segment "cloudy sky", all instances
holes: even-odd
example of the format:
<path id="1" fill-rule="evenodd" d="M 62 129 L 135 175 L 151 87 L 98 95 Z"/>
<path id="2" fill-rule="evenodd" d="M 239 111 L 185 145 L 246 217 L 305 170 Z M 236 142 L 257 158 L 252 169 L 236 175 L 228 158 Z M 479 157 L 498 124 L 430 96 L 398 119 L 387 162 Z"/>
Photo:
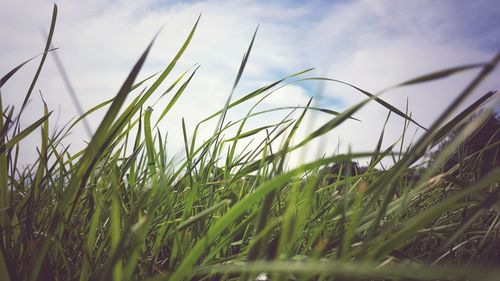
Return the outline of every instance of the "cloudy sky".
<path id="1" fill-rule="evenodd" d="M 53 43 L 72 83 L 84 109 L 114 96 L 138 57 L 161 26 L 165 25 L 141 74 L 141 78 L 162 70 L 175 55 L 200 13 L 202 17 L 192 42 L 167 83 L 195 64 L 201 65 L 188 89 L 162 126 L 162 130 L 169 131 L 169 142 L 173 151 L 178 150 L 182 142 L 180 129 L 181 117 L 185 118 L 189 128 L 221 107 L 229 94 L 241 60 L 256 27 L 260 25 L 255 44 L 240 85 L 234 95 L 239 97 L 265 84 L 310 67 L 316 68 L 309 76 L 321 76 L 344 80 L 369 91 L 374 92 L 416 76 L 445 68 L 490 60 L 500 49 L 500 2 L 493 0 L 391 1 L 387 0 L 347 1 L 163 1 L 67 0 L 58 2 L 59 12 Z M 0 77 L 26 59 L 41 52 L 44 46 L 43 30 L 49 29 L 53 1 L 3 0 L 0 12 Z M 427 127 L 479 71 L 469 71 L 447 79 L 395 90 L 383 95 L 384 99 L 404 111 L 407 99 L 413 118 Z M 373 149 L 388 111 L 377 104 L 371 104 L 355 115 L 363 122 L 347 122 L 318 143 L 313 143 L 307 158 L 339 151 L 364 151 Z M 271 95 L 262 107 L 305 105 L 310 96 L 316 105 L 340 111 L 362 100 L 364 96 L 340 84 L 312 82 L 304 82 L 288 86 Z M 77 114 L 52 57 L 49 56 L 23 120 L 25 125 L 42 115 L 40 91 L 50 108 L 55 110 L 50 123 L 61 126 Z M 2 88 L 3 103 L 19 106 L 28 88 L 37 66 L 36 61 L 24 68 Z M 496 70 L 463 106 L 490 90 L 500 88 L 500 71 Z M 403 121 L 392 115 L 387 132 L 386 144 L 390 144 L 401 134 Z M 83 127 L 77 127 L 67 140 L 74 148 L 81 147 L 88 138 Z M 38 140 L 34 138 L 25 141 L 23 162 L 30 163 Z M 284 114 L 271 114 L 250 122 L 247 129 L 278 120 Z M 328 120 L 330 116 L 310 114 L 307 122 L 309 130 Z M 229 116 L 234 121 L 247 112 L 250 105 L 234 109 Z M 88 121 L 94 129 L 103 115 L 97 114 Z M 207 136 L 213 132 L 213 127 L 204 126 L 200 135 Z M 412 135 L 416 128 L 410 127 Z M 161 112 L 161 105 L 155 112 Z"/>

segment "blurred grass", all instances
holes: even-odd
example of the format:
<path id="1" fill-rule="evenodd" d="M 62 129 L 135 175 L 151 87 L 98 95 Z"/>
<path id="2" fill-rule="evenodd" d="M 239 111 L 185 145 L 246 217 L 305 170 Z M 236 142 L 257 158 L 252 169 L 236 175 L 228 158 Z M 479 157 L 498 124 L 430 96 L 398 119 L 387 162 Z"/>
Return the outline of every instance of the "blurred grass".
<path id="1" fill-rule="evenodd" d="M 492 113 L 486 109 L 459 132 L 459 136 L 437 152 L 431 166 L 421 161 L 429 149 L 440 144 L 450 130 L 461 124 L 486 101 L 496 95 L 492 91 L 447 122 L 463 101 L 496 66 L 499 55 L 489 62 L 446 69 L 411 79 L 386 90 L 444 78 L 469 69 L 481 68 L 480 73 L 415 143 L 404 150 L 402 144 L 407 131 L 403 129 L 400 142 L 382 148 L 383 130 L 373 151 L 328 156 L 291 169 L 285 165 L 290 153 L 331 131 L 361 110 L 368 102 L 376 102 L 401 118 L 421 126 L 406 112 L 401 111 L 380 98 L 383 92 L 373 94 L 357 86 L 335 79 L 305 76 L 310 70 L 302 71 L 262 87 L 233 102 L 231 94 L 223 108 L 200 122 L 191 133 L 183 122 L 183 131 L 174 133 L 184 139 L 185 157 L 177 164 L 167 157 L 167 135 L 156 129 L 195 77 L 197 66 L 182 73 L 157 100 L 169 99 L 159 118 L 153 121 L 152 107 L 143 108 L 167 78 L 194 36 L 199 17 L 173 61 L 158 75 L 153 75 L 140 82 L 135 81 L 154 41 L 150 43 L 133 68 L 115 97 L 92 108 L 75 121 L 59 131 L 52 129 L 49 122 L 50 111 L 44 103 L 43 115 L 35 122 L 21 129 L 21 116 L 44 63 L 55 28 L 58 7 L 55 5 L 50 31 L 40 64 L 20 110 L 16 112 L 13 106 L 3 104 L 0 93 L 0 217 L 0 280 L 257 280 L 256 276 L 279 280 L 496 280 L 499 275 L 499 167 L 482 176 L 479 157 L 462 157 L 456 166 L 473 168 L 468 177 L 443 168 L 445 163 L 460 147 L 461 141 L 471 135 Z M 254 112 L 255 107 L 277 88 L 304 80 L 318 80 L 344 84 L 367 96 L 365 100 L 341 112 L 307 105 Z M 107 113 L 87 146 L 72 156 L 63 144 L 64 136 L 86 116 L 107 107 Z M 23 169 L 17 164 L 21 140 L 42 131 L 37 161 Z M 295 141 L 297 130 L 303 127 L 303 118 L 311 110 L 328 113 L 331 119 L 301 140 Z M 331 166 L 337 163 L 349 163 L 362 156 L 372 160 L 364 173 L 331 175 Z M 246 128 L 247 121 L 258 115 L 281 110 L 289 111 L 280 122 L 251 129 Z M 253 102 L 254 107 L 237 121 L 226 121 L 226 113 L 238 105 Z M 220 118 L 212 136 L 202 142 L 197 137 L 198 129 L 213 118 Z M 242 77 L 255 39 L 256 30 L 235 79 L 233 92 Z M 383 170 L 378 169 L 381 159 L 395 154 L 395 165 Z M 1 78 L 0 89 L 29 59 Z M 241 147 L 243 138 L 254 138 L 258 145 Z M 131 92 L 137 95 L 128 105 L 124 102 Z M 232 126 L 238 126 L 235 135 L 226 136 Z M 139 92 L 139 88 L 146 81 L 154 82 Z M 417 172 L 421 175 L 412 181 L 407 176 Z M 297 119 L 293 113 L 299 109 L 301 113 Z M 500 145 L 490 142 L 488 149 Z"/>

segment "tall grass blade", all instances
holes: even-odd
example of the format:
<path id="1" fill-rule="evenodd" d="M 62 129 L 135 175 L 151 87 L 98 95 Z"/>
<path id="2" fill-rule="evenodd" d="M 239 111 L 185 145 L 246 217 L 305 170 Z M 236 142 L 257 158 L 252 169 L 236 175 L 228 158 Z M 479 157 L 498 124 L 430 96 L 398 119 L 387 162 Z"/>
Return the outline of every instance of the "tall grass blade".
<path id="1" fill-rule="evenodd" d="M 45 52 L 43 52 L 23 62 L 14 68 L 6 74 L 1 78 L 0 79 L 0 88 L 19 70 L 25 65 L 41 55 L 45 54 Z M 54 51 L 58 49 L 59 48 L 53 48 L 49 50 L 47 51 L 49 52 Z"/>
<path id="2" fill-rule="evenodd" d="M 50 49 L 51 43 L 52 38 L 54 33 L 57 16 L 58 8 L 56 4 L 54 4 L 50 29 L 48 34 L 44 52 L 43 51 L 42 57 L 37 70 L 28 90 L 25 96 L 24 100 L 22 104 L 21 111 L 24 109 L 29 99 L 37 81 L 40 74 L 45 61 L 47 55 Z"/>

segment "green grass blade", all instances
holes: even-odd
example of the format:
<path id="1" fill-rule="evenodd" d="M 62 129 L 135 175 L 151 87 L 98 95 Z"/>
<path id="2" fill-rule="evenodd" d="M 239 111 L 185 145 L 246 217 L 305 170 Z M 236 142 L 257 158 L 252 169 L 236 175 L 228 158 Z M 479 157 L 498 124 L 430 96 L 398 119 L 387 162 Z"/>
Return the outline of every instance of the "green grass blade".
<path id="1" fill-rule="evenodd" d="M 162 112 L 155 125 L 155 128 L 158 124 L 170 110 L 174 105 L 182 94 L 193 77 L 199 67 L 197 67 L 190 76 L 187 81 L 183 83 L 179 89 L 172 98 L 166 107 Z"/>
<path id="2" fill-rule="evenodd" d="M 497 94 L 497 92 L 491 91 L 484 95 L 468 107 L 455 116 L 455 117 L 440 128 L 436 133 L 434 139 L 434 145 L 442 141 L 444 137 L 449 134 L 449 132 L 461 122 L 468 116 L 472 113 L 476 111 L 479 107 L 483 105 Z"/>
<path id="3" fill-rule="evenodd" d="M 236 106 L 254 98 L 266 92 L 282 82 L 290 78 L 298 76 L 311 71 L 314 69 L 310 68 L 293 74 L 281 79 L 266 85 L 250 93 L 235 101 L 231 103 L 227 106 L 227 109 L 230 109 Z M 219 110 L 219 111 L 202 120 L 200 123 L 203 123 L 208 121 L 219 115 L 223 112 L 223 110 Z"/>
<path id="4" fill-rule="evenodd" d="M 43 51 L 42 57 L 37 70 L 26 95 L 22 104 L 21 111 L 24 109 L 29 99 L 37 81 L 40 74 L 51 45 L 51 41 L 54 33 L 57 16 L 58 10 L 58 8 L 56 4 L 54 4 L 53 9 L 51 24 L 47 38 L 47 39 L 44 52 Z"/>
<path id="5" fill-rule="evenodd" d="M 0 208 L 8 208 L 10 205 L 9 200 L 9 196 L 8 175 L 9 174 L 8 167 L 8 162 L 7 153 L 4 148 L 3 152 L 0 149 Z M 0 96 L 0 113 L 2 113 L 0 116 L 0 132 L 4 132 L 4 125 L 5 127 L 3 112 L 3 107 L 1 93 Z M 4 214 L 0 214 L 0 224 L 3 228 L 7 227 L 7 218 Z M 0 133 L 0 148 L 5 146 L 5 135 Z"/>
<path id="6" fill-rule="evenodd" d="M 150 172 L 150 176 L 154 175 L 155 174 L 156 166 L 155 151 L 154 142 L 152 136 L 151 120 L 150 120 L 153 109 L 149 106 L 146 110 L 144 118 L 144 134 L 146 145 L 146 150 L 148 158 L 148 164 L 147 164 Z"/>
<path id="7" fill-rule="evenodd" d="M 380 92 L 376 94 L 372 94 L 369 92 L 347 82 L 336 79 L 317 77 L 313 77 L 315 78 L 307 78 L 310 80 L 318 80 L 334 82 L 340 83 L 348 86 L 355 89 L 359 92 L 360 92 L 369 97 L 375 100 L 375 101 L 396 114 L 413 123 L 419 127 L 425 130 L 427 130 L 426 128 L 417 122 L 409 116 L 400 110 L 378 97 L 383 92 Z"/>
<path id="8" fill-rule="evenodd" d="M 10 276 L 4 256 L 3 251 L 0 247 L 0 276 L 2 276 L 2 279 L 6 281 L 11 281 Z"/>
<path id="9" fill-rule="evenodd" d="M 279 125 L 288 123 L 292 120 L 285 120 L 285 121 L 275 124 L 268 125 L 253 129 L 246 132 L 241 133 L 234 137 L 227 139 L 226 139 L 222 142 L 232 142 L 236 140 L 243 139 L 254 135 L 259 133 L 260 132 L 270 128 L 273 128 Z"/>
<path id="10" fill-rule="evenodd" d="M 449 68 L 424 75 L 408 80 L 404 82 L 383 90 L 383 92 L 387 91 L 387 90 L 405 86 L 422 83 L 436 80 L 448 77 L 455 74 L 465 71 L 482 67 L 486 64 L 482 63 L 478 63 L 476 64 L 472 64 Z"/>
<path id="11" fill-rule="evenodd" d="M 16 144 L 29 135 L 36 129 L 41 125 L 49 118 L 52 113 L 52 111 L 45 115 L 33 123 L 25 129 L 22 131 L 18 133 L 11 139 L 4 144 L 2 146 L 0 143 L 0 153 L 2 153 L 14 147 Z"/>
<path id="12" fill-rule="evenodd" d="M 235 203 L 228 199 L 224 199 L 214 205 L 203 211 L 195 215 L 190 217 L 184 221 L 179 224 L 176 229 L 178 231 L 182 231 L 197 222 L 203 219 L 216 211 L 233 203 Z"/>
<path id="13" fill-rule="evenodd" d="M 0 79 L 0 88 L 19 70 L 25 65 L 41 55 L 45 54 L 45 52 L 43 52 L 23 62 L 10 71 Z M 47 51 L 49 52 L 54 51 L 58 49 L 59 48 L 53 48 L 49 50 Z"/>
<path id="14" fill-rule="evenodd" d="M 248 48 L 244 55 L 238 71 L 237 75 L 230 93 L 223 108 L 219 119 L 215 129 L 215 132 L 222 130 L 226 115 L 230 105 L 232 97 L 237 86 L 238 85 L 244 70 L 249 57 L 251 52 L 252 47 L 254 43 L 258 29 L 258 25 L 255 30 L 252 38 Z M 215 143 L 217 143 L 218 139 L 219 138 L 215 138 Z"/>

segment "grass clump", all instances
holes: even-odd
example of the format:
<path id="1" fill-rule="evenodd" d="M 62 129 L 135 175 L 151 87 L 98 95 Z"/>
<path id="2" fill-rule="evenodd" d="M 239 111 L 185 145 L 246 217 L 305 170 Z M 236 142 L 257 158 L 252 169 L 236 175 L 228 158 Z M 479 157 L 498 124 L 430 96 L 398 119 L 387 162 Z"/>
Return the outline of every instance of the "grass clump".
<path id="1" fill-rule="evenodd" d="M 409 123 L 417 121 L 380 98 L 380 93 L 373 93 L 339 80 L 303 76 L 309 71 L 303 71 L 262 87 L 236 100 L 230 96 L 222 109 L 199 123 L 192 133 L 182 124 L 185 156 L 178 165 L 166 157 L 166 136 L 156 128 L 188 86 L 196 71 L 190 70 L 174 81 L 164 98 L 171 98 L 158 120 L 152 120 L 151 108 L 143 109 L 146 102 L 166 79 L 188 46 L 197 26 L 197 21 L 175 58 L 159 75 L 136 83 L 136 79 L 152 45 L 152 41 L 132 69 L 116 96 L 112 99 L 96 106 L 65 128 L 53 131 L 49 123 L 50 112 L 45 105 L 42 118 L 23 129 L 19 121 L 48 52 L 57 14 L 55 6 L 52 24 L 41 62 L 20 110 L 16 112 L 12 106 L 0 104 L 0 275 L 2 280 L 259 280 L 268 278 L 274 280 L 497 280 L 500 272 L 497 268 L 499 257 L 499 190 L 500 170 L 496 167 L 478 177 L 463 176 L 455 171 L 465 166 L 481 169 L 475 157 L 463 157 L 451 168 L 443 169 L 464 139 L 471 135 L 492 113 L 484 111 L 466 125 L 434 155 L 431 166 L 420 163 L 430 148 L 443 142 L 451 128 L 456 127 L 495 93 L 488 93 L 450 121 L 446 122 L 461 103 L 496 66 L 499 56 L 490 62 L 448 69 L 409 80 L 396 86 L 400 87 L 442 78 L 472 68 L 480 68 L 481 72 L 441 115 L 422 137 L 405 150 L 396 143 L 386 148 L 382 147 L 383 130 L 378 144 L 372 152 L 333 155 L 290 169 L 284 164 L 290 153 L 332 130 L 350 118 L 369 102 L 377 102 Z M 246 121 L 263 112 L 254 112 L 255 107 L 241 120 L 227 122 L 226 113 L 239 104 L 253 102 L 257 104 L 273 91 L 292 79 L 327 81 L 346 84 L 368 98 L 340 113 L 307 105 L 289 110 L 302 112 L 295 118 L 289 113 L 281 122 L 250 130 L 245 129 Z M 106 106 L 107 112 L 88 145 L 77 153 L 71 155 L 63 144 L 64 136 L 86 116 Z M 38 131 L 42 132 L 37 161 L 24 169 L 17 165 L 21 139 Z M 332 115 L 331 119 L 300 141 L 293 141 L 306 113 L 313 109 Z M 328 171 L 333 163 L 349 163 L 358 157 L 370 157 L 369 165 L 359 174 L 346 174 L 333 180 L 329 179 Z M 206 140 L 197 140 L 197 132 L 208 120 L 218 120 L 214 134 Z M 256 136 L 258 132 L 266 134 L 257 146 L 236 150 L 242 139 Z M 377 168 L 383 157 L 400 154 L 392 167 L 383 170 Z M 238 85 L 251 51 L 254 36 L 241 64 L 233 89 Z M 131 92 L 138 91 L 146 80 L 153 83 L 137 94 L 129 105 L 124 102 Z M 0 88 L 21 68 L 22 64 L 1 79 Z M 230 128 L 238 128 L 235 136 L 225 137 Z M 488 149 L 499 145 L 495 141 L 487 143 Z M 408 181 L 417 169 L 421 175 Z"/>

